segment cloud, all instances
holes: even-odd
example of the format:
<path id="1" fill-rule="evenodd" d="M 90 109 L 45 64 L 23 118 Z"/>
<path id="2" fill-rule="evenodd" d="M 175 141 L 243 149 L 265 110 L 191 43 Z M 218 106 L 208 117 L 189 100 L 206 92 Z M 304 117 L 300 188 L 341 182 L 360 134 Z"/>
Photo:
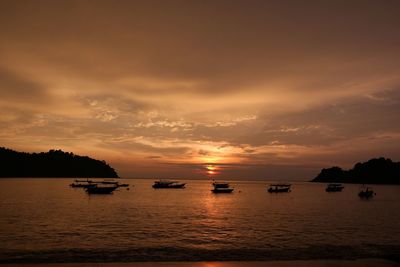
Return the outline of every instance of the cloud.
<path id="1" fill-rule="evenodd" d="M 12 102 L 16 104 L 20 104 L 22 103 L 26 105 L 33 104 L 37 104 L 45 102 L 49 96 L 46 91 L 45 87 L 39 83 L 34 81 L 8 69 L 0 67 L 0 101 L 6 104 Z"/>

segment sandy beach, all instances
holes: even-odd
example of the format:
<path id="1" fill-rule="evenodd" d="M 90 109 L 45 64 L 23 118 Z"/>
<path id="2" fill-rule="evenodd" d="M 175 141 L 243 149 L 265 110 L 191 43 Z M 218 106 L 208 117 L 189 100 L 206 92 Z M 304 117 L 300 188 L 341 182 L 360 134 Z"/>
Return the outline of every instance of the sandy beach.
<path id="1" fill-rule="evenodd" d="M 387 260 L 377 259 L 362 259 L 358 260 L 309 260 L 287 261 L 257 261 L 223 262 L 142 262 L 120 263 L 62 263 L 40 264 L 22 264 L 25 267 L 91 267 L 149 267 L 153 266 L 162 267 L 396 267 L 400 266 L 400 263 Z M 2 267 L 12 267 L 21 266 L 21 264 L 4 264 Z"/>

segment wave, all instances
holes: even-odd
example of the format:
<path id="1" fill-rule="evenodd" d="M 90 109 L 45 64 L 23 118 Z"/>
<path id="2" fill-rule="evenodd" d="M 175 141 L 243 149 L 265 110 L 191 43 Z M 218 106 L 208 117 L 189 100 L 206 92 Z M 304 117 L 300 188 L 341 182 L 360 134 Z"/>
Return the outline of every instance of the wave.
<path id="1" fill-rule="evenodd" d="M 265 248 L 251 249 L 247 248 L 229 249 L 198 249 L 179 247 L 149 247 L 118 249 L 69 249 L 47 250 L 0 250 L 0 263 L 68 263 L 99 262 L 127 262 L 170 261 L 258 261 L 281 260 L 301 260 L 324 259 L 348 259 L 381 258 L 400 262 L 400 245 L 374 245 L 352 246 L 337 246 L 336 245 L 323 245 L 285 249 L 281 248 Z"/>

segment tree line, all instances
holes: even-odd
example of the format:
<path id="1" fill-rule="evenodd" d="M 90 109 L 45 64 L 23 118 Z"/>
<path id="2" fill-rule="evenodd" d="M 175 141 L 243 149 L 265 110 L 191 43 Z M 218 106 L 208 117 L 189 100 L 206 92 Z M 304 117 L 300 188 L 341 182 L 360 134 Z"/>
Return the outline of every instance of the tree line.
<path id="1" fill-rule="evenodd" d="M 381 184 L 400 184 L 400 162 L 394 162 L 390 159 L 381 157 L 379 158 L 375 158 L 363 163 L 359 162 L 360 163 L 355 164 L 353 168 L 349 170 L 344 170 L 339 167 L 333 167 L 320 170 L 322 171 L 311 182 L 327 182 L 348 183 Z"/>
<path id="2" fill-rule="evenodd" d="M 61 150 L 56 150 L 52 149 L 47 152 L 34 153 L 18 152 L 4 147 L 0 147 L 0 177 L 85 177 L 118 178 L 117 172 L 109 165 L 104 161 L 93 159 L 89 157 L 76 155 L 70 152 L 65 152 Z"/>

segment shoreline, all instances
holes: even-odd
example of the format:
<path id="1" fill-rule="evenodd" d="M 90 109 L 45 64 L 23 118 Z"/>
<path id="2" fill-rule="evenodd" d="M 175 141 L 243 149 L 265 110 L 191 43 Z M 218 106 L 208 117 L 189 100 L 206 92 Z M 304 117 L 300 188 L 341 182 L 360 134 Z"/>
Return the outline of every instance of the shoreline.
<path id="1" fill-rule="evenodd" d="M 400 266 L 400 263 L 384 259 L 377 259 L 374 258 L 370 259 L 340 260 L 295 260 L 273 261 L 215 261 L 187 262 L 189 261 L 181 262 L 122 262 L 100 263 L 28 263 L 0 264 L 1 267 L 14 267 L 18 266 L 31 267 L 78 267 L 149 267 L 153 266 L 164 267 L 249 267 L 247 266 L 254 267 L 396 267 Z"/>

